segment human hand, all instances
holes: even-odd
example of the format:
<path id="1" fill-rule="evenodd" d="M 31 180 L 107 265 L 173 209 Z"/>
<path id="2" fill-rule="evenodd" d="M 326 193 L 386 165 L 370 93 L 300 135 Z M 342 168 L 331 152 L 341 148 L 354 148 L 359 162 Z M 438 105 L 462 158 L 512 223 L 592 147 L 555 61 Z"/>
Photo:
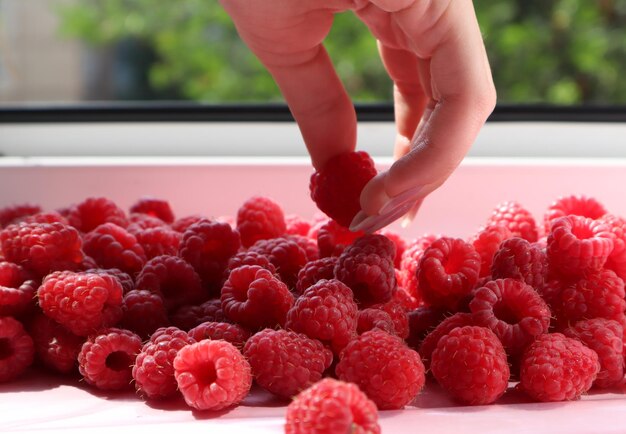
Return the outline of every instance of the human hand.
<path id="1" fill-rule="evenodd" d="M 319 170 L 329 158 L 341 153 L 353 151 L 356 145 L 356 117 L 353 105 L 336 73 L 322 42 L 330 30 L 334 13 L 352 9 L 377 37 L 381 58 L 394 84 L 394 98 L 396 125 L 394 156 L 396 160 L 389 170 L 380 173 L 366 185 L 361 194 L 361 210 L 354 219 L 350 229 L 372 232 L 385 226 L 407 213 L 415 212 L 424 197 L 443 184 L 463 159 L 495 104 L 496 95 L 484 46 L 471 0 L 263 0 L 220 0 L 224 7 L 233 19 L 241 37 L 274 77 L 297 121 L 314 166 Z"/>

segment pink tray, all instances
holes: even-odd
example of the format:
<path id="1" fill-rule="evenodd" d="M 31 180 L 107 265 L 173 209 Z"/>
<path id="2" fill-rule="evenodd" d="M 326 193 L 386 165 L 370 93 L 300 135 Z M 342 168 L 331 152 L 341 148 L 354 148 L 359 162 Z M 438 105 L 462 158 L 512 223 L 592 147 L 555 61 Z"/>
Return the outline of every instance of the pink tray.
<path id="1" fill-rule="evenodd" d="M 178 216 L 200 212 L 210 216 L 233 215 L 244 200 L 254 194 L 268 195 L 282 203 L 286 211 L 309 217 L 316 211 L 307 194 L 310 166 L 304 161 L 284 161 L 196 160 L 158 161 L 98 161 L 0 160 L 0 205 L 31 200 L 48 208 L 64 206 L 88 196 L 105 195 L 127 208 L 137 197 L 148 194 L 169 199 Z M 255 389 L 240 407 L 217 414 L 193 412 L 180 400 L 149 405 L 136 398 L 133 392 L 102 394 L 73 380 L 32 373 L 13 383 L 0 385 L 0 432 L 82 433 L 155 431 L 170 432 L 179 429 L 189 433 L 281 433 L 286 406 L 263 391 Z M 613 213 L 626 215 L 623 187 L 626 183 L 626 161 L 507 161 L 473 160 L 465 163 L 444 186 L 426 201 L 417 219 L 403 234 L 408 237 L 430 232 L 466 237 L 475 232 L 499 201 L 518 200 L 540 219 L 545 208 L 559 195 L 576 193 L 594 195 Z M 406 410 L 380 412 L 380 421 L 385 433 L 551 433 L 626 433 L 626 398 L 621 389 L 599 394 L 593 392 L 576 402 L 546 404 L 532 403 L 520 393 L 510 389 L 497 405 L 474 407 L 460 406 L 447 398 L 434 383 L 429 385 Z"/>

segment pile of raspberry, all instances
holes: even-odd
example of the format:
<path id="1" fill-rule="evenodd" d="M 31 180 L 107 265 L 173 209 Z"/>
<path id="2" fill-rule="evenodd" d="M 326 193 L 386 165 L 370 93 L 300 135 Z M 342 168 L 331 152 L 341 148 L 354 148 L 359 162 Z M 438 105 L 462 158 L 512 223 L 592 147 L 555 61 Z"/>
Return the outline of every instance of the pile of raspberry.
<path id="1" fill-rule="evenodd" d="M 431 376 L 458 403 L 477 406 L 497 402 L 513 384 L 535 401 L 575 400 L 592 388 L 611 389 L 623 383 L 626 257 L 626 221 L 609 213 L 595 198 L 569 195 L 553 202 L 540 225 L 530 212 L 514 201 L 498 205 L 477 233 L 465 239 L 430 234 L 410 241 L 387 229 L 375 234 L 353 233 L 346 228 L 351 210 L 340 223 L 320 216 L 311 221 L 295 215 L 285 215 L 280 205 L 268 197 L 252 197 L 239 207 L 236 217 L 209 218 L 199 215 L 176 217 L 167 200 L 142 197 L 126 211 L 108 198 L 92 197 L 62 209 L 47 212 L 32 203 L 0 208 L 0 383 L 33 373 L 32 363 L 59 374 L 78 372 L 85 384 L 103 390 L 135 389 L 145 401 L 182 397 L 193 410 L 217 411 L 238 405 L 249 395 L 253 382 L 288 403 L 285 430 L 289 433 L 380 432 L 377 410 L 400 409 L 412 403 Z M 314 182 L 317 188 L 325 181 L 318 175 Z"/>

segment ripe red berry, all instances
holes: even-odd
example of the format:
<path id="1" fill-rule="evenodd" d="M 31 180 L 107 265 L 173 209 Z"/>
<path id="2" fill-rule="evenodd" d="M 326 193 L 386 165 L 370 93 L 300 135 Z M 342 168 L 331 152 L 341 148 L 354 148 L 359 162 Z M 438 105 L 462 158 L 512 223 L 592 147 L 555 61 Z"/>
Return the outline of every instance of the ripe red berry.
<path id="1" fill-rule="evenodd" d="M 604 268 L 614 271 L 622 280 L 626 280 L 626 222 L 623 218 L 607 214 L 599 219 L 600 222 L 607 225 L 610 231 L 613 235 L 613 242 L 614 246 L 606 261 Z"/>
<path id="2" fill-rule="evenodd" d="M 225 316 L 222 310 L 220 298 L 208 300 L 200 305 L 186 305 L 179 308 L 170 315 L 170 319 L 173 325 L 183 330 L 188 331 L 197 326 L 205 322 L 213 321 L 214 322 L 227 322 L 229 321 Z"/>
<path id="3" fill-rule="evenodd" d="M 574 215 L 594 219 L 598 219 L 607 213 L 606 209 L 600 202 L 593 198 L 581 195 L 572 195 L 559 198 L 548 207 L 544 217 L 546 234 L 550 232 L 552 222 L 559 218 Z"/>
<path id="4" fill-rule="evenodd" d="M 332 379 L 326 378 L 300 393 L 290 404 L 287 408 L 285 434 L 343 434 L 348 433 L 371 434 L 380 434 L 381 430 L 378 421 L 378 415 L 376 406 L 356 385 Z"/>
<path id="5" fill-rule="evenodd" d="M 245 201 L 238 211 L 237 216 L 237 229 L 241 237 L 241 242 L 244 247 L 249 247 L 259 240 L 275 238 L 284 234 L 286 230 L 285 218 L 281 206 L 270 198 L 259 196 L 254 196 Z"/>
<path id="6" fill-rule="evenodd" d="M 297 242 L 290 238 L 283 237 L 266 240 L 260 240 L 250 247 L 250 251 L 266 256 L 274 266 L 279 277 L 289 288 L 294 288 L 297 282 L 297 277 L 300 270 L 308 261 L 307 253 Z"/>
<path id="7" fill-rule="evenodd" d="M 334 270 L 338 260 L 335 256 L 332 257 L 327 257 L 306 263 L 298 274 L 298 279 L 295 290 L 295 294 L 301 294 L 312 285 L 323 279 L 328 280 L 334 278 Z"/>
<path id="8" fill-rule="evenodd" d="M 311 228 L 311 224 L 306 220 L 298 215 L 293 214 L 285 216 L 285 221 L 286 227 L 285 234 L 307 236 Z"/>
<path id="9" fill-rule="evenodd" d="M 162 227 L 155 228 L 150 228 L 138 231 L 134 235 L 144 251 L 148 260 L 161 255 L 177 255 L 182 236 L 180 233 L 168 228 Z"/>
<path id="10" fill-rule="evenodd" d="M 546 255 L 542 249 L 521 238 L 514 237 L 503 241 L 494 256 L 491 271 L 492 279 L 512 278 L 524 281 L 533 288 L 543 288 L 547 272 L 547 262 Z"/>
<path id="11" fill-rule="evenodd" d="M 506 226 L 510 231 L 512 235 L 525 239 L 530 242 L 536 242 L 538 238 L 538 232 L 536 223 L 534 218 L 530 212 L 524 208 L 519 203 L 512 201 L 501 203 L 497 205 L 487 222 L 487 226 L 496 225 Z"/>
<path id="12" fill-rule="evenodd" d="M 131 206 L 129 211 L 132 213 L 139 213 L 149 215 L 149 216 L 158 218 L 164 222 L 170 224 L 174 222 L 175 218 L 169 202 L 164 200 L 150 197 L 141 198 Z"/>
<path id="13" fill-rule="evenodd" d="M 435 350 L 441 337 L 447 334 L 455 328 L 474 325 L 472 321 L 472 315 L 468 313 L 463 313 L 459 312 L 443 320 L 431 331 L 424 338 L 419 347 L 419 353 L 427 369 L 430 365 L 433 351 Z"/>
<path id="14" fill-rule="evenodd" d="M 333 220 L 329 220 L 319 226 L 316 236 L 320 257 L 340 256 L 347 246 L 351 245 L 355 240 L 366 234 L 362 231 L 353 232 Z"/>
<path id="15" fill-rule="evenodd" d="M 48 368 L 54 371 L 65 374 L 76 370 L 78 354 L 86 338 L 76 335 L 43 314 L 37 314 L 30 325 L 30 331 L 38 358 Z"/>
<path id="16" fill-rule="evenodd" d="M 466 326 L 454 329 L 440 339 L 435 350 L 432 355 L 431 368 L 433 375 L 440 385 L 457 400 L 472 405 L 483 405 L 495 402 L 507 389 L 510 373 L 507 361 L 507 356 L 499 339 L 492 331 L 484 327 Z"/>
<path id="17" fill-rule="evenodd" d="M 241 351 L 249 338 L 250 338 L 250 332 L 239 325 L 222 322 L 216 322 L 208 321 L 200 324 L 189 330 L 188 334 L 198 342 L 205 339 L 224 340 L 232 344 Z"/>
<path id="18" fill-rule="evenodd" d="M 12 317 L 7 316 L 5 317 L 0 317 L 0 383 L 6 382 L 14 379 L 25 372 L 25 371 L 33 362 L 35 353 L 33 341 L 23 327 L 21 323 Z"/>
<path id="19" fill-rule="evenodd" d="M 143 248 L 134 236 L 118 225 L 111 223 L 105 223 L 95 228 L 84 237 L 84 252 L 94 259 L 98 265 L 104 268 L 117 268 L 129 274 L 133 275 L 141 270 L 147 259 Z"/>
<path id="20" fill-rule="evenodd" d="M 471 241 L 473 246 L 481 258 L 481 267 L 479 277 L 485 277 L 490 276 L 494 256 L 503 241 L 512 237 L 511 231 L 505 225 L 493 225 L 482 228 Z"/>
<path id="21" fill-rule="evenodd" d="M 70 224 L 81 232 L 87 233 L 99 226 L 106 223 L 111 223 L 123 228 L 127 227 L 129 223 L 124 211 L 120 208 L 112 201 L 103 197 L 90 197 L 71 208 L 68 215 L 66 216 Z"/>
<path id="22" fill-rule="evenodd" d="M 402 255 L 400 263 L 400 271 L 398 280 L 398 284 L 413 297 L 417 299 L 417 301 L 421 301 L 422 297 L 419 288 L 417 274 L 419 262 L 424 252 L 438 237 L 431 234 L 425 234 L 410 243 Z"/>
<path id="23" fill-rule="evenodd" d="M 159 328 L 168 326 L 169 322 L 166 309 L 162 297 L 158 294 L 144 290 L 132 290 L 124 295 L 123 310 L 123 316 L 121 322 L 121 326 L 135 333 L 144 339 L 150 336 L 153 332 Z"/>
<path id="24" fill-rule="evenodd" d="M 22 267 L 13 263 L 4 261 L 0 261 L 0 316 L 10 316 L 17 317 L 31 310 L 35 305 L 35 295 L 38 285 L 33 276 Z"/>
<path id="25" fill-rule="evenodd" d="M 38 205 L 27 203 L 22 203 L 24 204 L 19 204 L 7 206 L 0 209 L 0 228 L 5 227 L 20 220 L 25 217 L 33 215 L 41 212 L 42 210 L 40 206 Z"/>
<path id="26" fill-rule="evenodd" d="M 200 410 L 211 410 L 215 411 L 236 405 L 243 400 L 248 393 L 252 383 L 251 369 L 249 364 L 241 353 L 231 344 L 222 340 L 204 340 L 197 343 L 186 346 L 179 350 L 173 362 L 177 384 L 186 402 L 190 407 Z"/>

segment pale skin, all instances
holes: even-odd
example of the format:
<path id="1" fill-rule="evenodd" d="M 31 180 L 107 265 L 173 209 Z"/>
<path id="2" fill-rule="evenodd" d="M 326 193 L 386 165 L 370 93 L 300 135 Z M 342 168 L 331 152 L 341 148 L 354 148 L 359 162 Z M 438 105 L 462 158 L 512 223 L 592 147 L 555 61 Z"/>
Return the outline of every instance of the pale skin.
<path id="1" fill-rule="evenodd" d="M 330 30 L 335 13 L 351 10 L 366 24 L 378 42 L 380 56 L 394 84 L 394 98 L 396 130 L 393 165 L 368 183 L 361 194 L 361 210 L 352 222 L 351 229 L 373 232 L 406 215 L 411 220 L 424 198 L 445 182 L 467 153 L 483 124 L 495 106 L 496 94 L 487 57 L 471 0 L 219 0 L 232 18 L 242 38 L 271 73 L 284 96 L 298 124 L 315 168 L 321 168 L 328 159 L 340 153 L 356 150 L 356 117 L 354 107 L 340 80 L 322 43 Z"/>

